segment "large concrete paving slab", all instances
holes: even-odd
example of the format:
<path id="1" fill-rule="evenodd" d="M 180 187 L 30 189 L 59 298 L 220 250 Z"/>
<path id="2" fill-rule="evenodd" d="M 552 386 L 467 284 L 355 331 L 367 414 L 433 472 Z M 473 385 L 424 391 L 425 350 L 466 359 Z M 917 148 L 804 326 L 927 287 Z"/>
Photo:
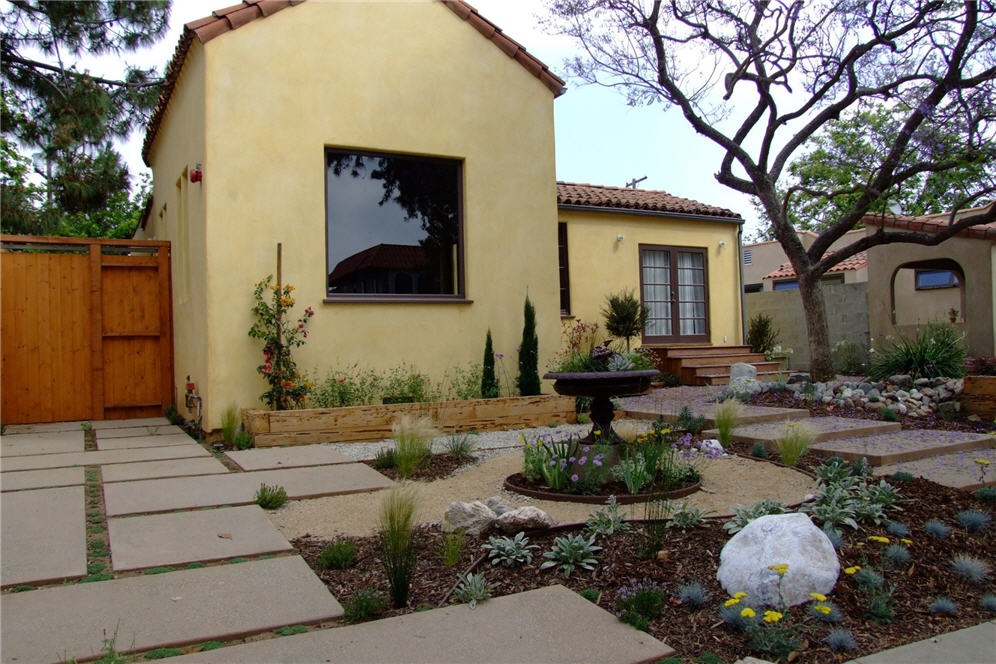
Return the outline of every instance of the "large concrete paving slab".
<path id="1" fill-rule="evenodd" d="M 84 469 L 80 467 L 20 471 L 16 472 L 0 473 L 0 489 L 4 492 L 53 487 L 74 486 L 84 484 Z"/>
<path id="2" fill-rule="evenodd" d="M 149 417 L 147 418 L 139 418 L 108 420 L 96 420 L 92 422 L 93 428 L 98 431 L 112 429 L 154 426 L 165 426 L 169 425 L 169 421 L 164 417 Z"/>
<path id="3" fill-rule="evenodd" d="M 356 460 L 335 450 L 327 445 L 317 444 L 286 447 L 263 448 L 226 452 L 226 456 L 234 462 L 244 471 L 338 464 L 354 462 Z"/>
<path id="4" fill-rule="evenodd" d="M 107 516 L 120 516 L 130 514 L 163 512 L 181 509 L 247 504 L 255 502 L 255 495 L 261 484 L 283 486 L 289 498 L 296 499 L 370 491 L 389 487 L 393 482 L 365 464 L 353 463 L 307 468 L 299 468 L 191 477 L 113 483 L 103 486 Z"/>
<path id="5" fill-rule="evenodd" d="M 315 623 L 339 617 L 343 609 L 299 556 L 292 556 L 154 575 L 143 575 L 94 583 L 42 589 L 31 592 L 6 595 L 2 598 L 3 618 L 0 636 L 3 662 L 43 664 L 100 656 L 105 635 L 115 635 L 114 647 L 121 653 L 188 644 L 215 639 L 222 640 L 271 630 L 283 625 Z"/>
<path id="6" fill-rule="evenodd" d="M 808 417 L 804 423 L 813 429 L 815 434 L 814 441 L 822 441 L 840 438 L 889 433 L 902 430 L 899 422 L 885 422 L 878 420 L 843 418 L 839 417 Z M 739 425 L 733 429 L 731 436 L 733 440 L 750 443 L 760 442 L 767 445 L 773 446 L 776 440 L 782 435 L 787 423 L 783 421 Z M 703 430 L 703 437 L 718 437 L 718 429 Z"/>
<path id="7" fill-rule="evenodd" d="M 864 457 L 874 466 L 893 464 L 938 455 L 963 451 L 988 448 L 996 446 L 996 438 L 990 435 L 969 432 L 907 429 L 899 432 L 855 437 L 848 437 L 819 442 L 810 447 L 813 451 L 829 455 L 836 455 L 848 460 L 854 460 Z"/>
<path id="8" fill-rule="evenodd" d="M 22 424 L 18 424 L 8 425 L 4 427 L 4 436 L 9 434 L 42 433 L 72 431 L 81 431 L 85 420 L 79 421 L 70 421 L 46 423 Z"/>
<path id="9" fill-rule="evenodd" d="M 991 621 L 971 627 L 942 634 L 920 641 L 858 658 L 847 664 L 991 664 L 996 661 L 996 621 Z"/>
<path id="10" fill-rule="evenodd" d="M 220 560 L 240 556 L 258 555 L 293 551 L 293 547 L 267 518 L 263 510 L 254 504 L 239 507 L 110 519 L 107 523 L 113 570 L 123 571 L 168 565 L 176 565 L 199 561 Z"/>
<path id="11" fill-rule="evenodd" d="M 6 493 L 0 502 L 0 584 L 5 587 L 14 585 L 54 581 L 84 576 L 86 568 L 86 541 L 84 507 L 84 488 L 80 486 L 42 489 Z M 3 611 L 5 624 L 9 618 L 5 596 Z"/>
<path id="12" fill-rule="evenodd" d="M 974 491 L 982 486 L 980 471 L 980 464 L 975 463 L 976 458 L 990 461 L 989 469 L 996 468 L 996 449 L 972 450 L 913 460 L 884 466 L 876 470 L 876 475 L 889 475 L 900 471 L 907 472 L 918 477 L 922 477 L 943 485 L 968 491 Z M 989 470 L 986 475 L 987 483 L 996 486 L 996 472 Z"/>
<path id="13" fill-rule="evenodd" d="M 109 450 L 132 449 L 154 447 L 160 447 L 192 443 L 197 442 L 184 432 L 159 435 L 140 435 L 111 438 L 103 438 L 98 433 L 97 444 L 97 450 Z"/>
<path id="14" fill-rule="evenodd" d="M 221 462 L 211 456 L 185 459 L 175 459 L 108 465 L 102 469 L 102 478 L 105 483 L 149 479 L 220 474 L 225 474 L 231 472 Z"/>
<path id="15" fill-rule="evenodd" d="M 96 451 L 74 453 L 21 456 L 3 459 L 0 463 L 0 469 L 4 472 L 76 466 L 128 463 L 162 459 L 170 459 L 204 457 L 211 457 L 210 453 L 199 445 L 188 440 L 187 444 L 148 448 Z"/>
<path id="16" fill-rule="evenodd" d="M 154 436 L 177 434 L 186 434 L 182 428 L 167 423 L 144 426 L 127 427 L 117 428 L 106 428 L 97 430 L 98 448 L 99 446 L 99 441 L 115 438 Z"/>
<path id="17" fill-rule="evenodd" d="M 72 431 L 40 433 L 31 433 L 15 435 L 4 435 L 0 440 L 0 456 L 4 457 L 79 452 L 83 452 L 85 448 L 85 442 L 83 430 Z"/>
<path id="18" fill-rule="evenodd" d="M 287 662 L 304 663 L 349 662 L 353 664 L 381 664 L 385 662 L 468 664 L 543 662 L 548 664 L 586 662 L 605 664 L 630 664 L 656 661 L 675 653 L 672 648 L 649 635 L 621 622 L 614 616 L 559 584 L 539 589 L 488 600 L 471 609 L 466 605 L 457 605 L 354 625 L 276 639 L 264 640 L 176 658 L 177 664 L 212 663 L 264 663 Z"/>

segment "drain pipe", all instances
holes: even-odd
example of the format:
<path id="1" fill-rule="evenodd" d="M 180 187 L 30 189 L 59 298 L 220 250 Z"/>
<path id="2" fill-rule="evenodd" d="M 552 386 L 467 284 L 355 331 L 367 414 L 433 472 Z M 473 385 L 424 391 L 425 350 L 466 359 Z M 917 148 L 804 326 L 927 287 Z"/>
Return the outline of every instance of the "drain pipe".
<path id="1" fill-rule="evenodd" d="M 743 240 L 743 222 L 741 222 L 738 228 L 738 252 L 739 274 L 739 291 L 738 296 L 740 301 L 741 327 L 741 345 L 746 344 L 746 306 L 744 288 Z"/>
<path id="2" fill-rule="evenodd" d="M 197 387 L 188 374 L 186 378 L 185 390 L 185 406 L 187 410 L 195 412 L 195 419 L 192 421 L 196 427 L 195 431 L 198 439 L 203 438 L 202 421 L 202 397 L 195 393 Z"/>

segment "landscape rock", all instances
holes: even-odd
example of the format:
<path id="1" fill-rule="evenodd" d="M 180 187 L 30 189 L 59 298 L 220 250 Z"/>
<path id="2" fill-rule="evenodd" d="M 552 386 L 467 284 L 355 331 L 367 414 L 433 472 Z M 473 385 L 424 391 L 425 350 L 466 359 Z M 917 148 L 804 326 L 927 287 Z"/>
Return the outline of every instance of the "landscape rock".
<path id="1" fill-rule="evenodd" d="M 551 527 L 557 524 L 556 520 L 546 512 L 534 506 L 525 506 L 506 512 L 498 517 L 494 524 L 505 533 L 516 533 L 521 531 Z"/>
<path id="2" fill-rule="evenodd" d="M 743 378 L 752 380 L 756 380 L 757 376 L 757 369 L 753 365 L 745 363 L 739 362 L 732 365 L 730 369 L 730 382 L 732 383 L 734 379 Z"/>
<path id="3" fill-rule="evenodd" d="M 493 510 L 481 501 L 476 501 L 469 503 L 456 501 L 450 504 L 445 511 L 441 527 L 443 532 L 449 533 L 456 532 L 462 532 L 474 536 L 479 535 L 490 527 L 498 517 Z"/>
<path id="4" fill-rule="evenodd" d="M 810 593 L 829 594 L 835 586 L 841 567 L 830 539 L 804 513 L 763 516 L 751 522 L 728 541 L 721 552 L 717 578 L 724 589 L 731 596 L 738 592 L 746 592 L 753 606 L 767 605 L 776 606 L 783 604 L 791 606 L 811 601 Z M 788 564 L 787 572 L 782 578 L 768 566 Z"/>
<path id="5" fill-rule="evenodd" d="M 715 455 L 720 455 L 725 453 L 725 449 L 719 440 L 715 439 L 704 439 L 699 444 L 699 448 L 703 453 Z"/>
<path id="6" fill-rule="evenodd" d="M 912 387 L 913 383 L 912 377 L 908 375 L 893 375 L 888 379 L 890 383 L 900 388 L 905 387 Z"/>
<path id="7" fill-rule="evenodd" d="M 810 375 L 806 373 L 793 372 L 789 376 L 786 382 L 789 385 L 800 383 L 807 383 L 811 382 Z"/>
<path id="8" fill-rule="evenodd" d="M 485 499 L 483 503 L 487 506 L 498 516 L 499 516 L 511 510 L 512 506 L 500 496 L 492 496 Z"/>

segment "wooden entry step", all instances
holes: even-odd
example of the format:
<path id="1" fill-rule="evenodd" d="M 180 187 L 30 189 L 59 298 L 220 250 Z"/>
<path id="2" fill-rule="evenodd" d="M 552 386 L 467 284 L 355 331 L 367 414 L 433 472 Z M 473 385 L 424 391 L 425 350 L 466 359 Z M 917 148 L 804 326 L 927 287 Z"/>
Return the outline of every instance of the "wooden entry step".
<path id="1" fill-rule="evenodd" d="M 750 347 L 745 345 L 722 346 L 681 344 L 683 345 L 646 345 L 642 346 L 653 354 L 657 368 L 664 373 L 675 375 L 683 385 L 720 385 L 729 383 L 730 367 L 736 363 L 746 363 L 754 365 L 758 370 L 758 380 L 777 380 L 779 376 L 780 362 L 768 362 L 763 354 L 751 352 Z"/>
<path id="2" fill-rule="evenodd" d="M 777 377 L 782 364 L 777 361 L 764 361 L 762 353 L 760 361 L 733 359 L 729 362 L 725 356 L 721 361 L 714 364 L 703 365 L 681 366 L 678 376 L 682 384 L 695 385 L 716 385 L 728 383 L 732 364 L 739 362 L 752 364 L 757 370 L 759 381 L 771 377 Z"/>

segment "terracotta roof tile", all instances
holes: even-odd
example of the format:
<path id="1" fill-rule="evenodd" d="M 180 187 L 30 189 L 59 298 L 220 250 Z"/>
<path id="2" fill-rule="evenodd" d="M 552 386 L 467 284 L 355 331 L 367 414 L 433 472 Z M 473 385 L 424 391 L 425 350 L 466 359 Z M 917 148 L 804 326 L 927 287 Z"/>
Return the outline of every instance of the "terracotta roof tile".
<path id="1" fill-rule="evenodd" d="M 668 213 L 689 214 L 736 219 L 741 219 L 740 215 L 725 208 L 703 204 L 693 200 L 676 197 L 664 191 L 645 190 L 563 182 L 557 181 L 557 195 L 558 205 L 600 208 L 609 208 Z"/>
<path id="2" fill-rule="evenodd" d="M 238 4 L 214 11 L 211 15 L 186 23 L 171 60 L 167 67 L 160 96 L 149 123 L 143 145 L 142 155 L 147 165 L 149 152 L 155 139 L 190 46 L 195 36 L 202 44 L 260 18 L 265 18 L 287 7 L 301 4 L 305 0 L 244 0 Z M 552 73 L 547 66 L 526 51 L 522 45 L 502 33 L 501 29 L 483 17 L 472 7 L 462 0 L 438 0 L 462 19 L 466 21 L 504 52 L 523 66 L 557 96 L 564 92 L 564 81 Z"/>
<path id="3" fill-rule="evenodd" d="M 425 250 L 422 246 L 389 244 L 378 244 L 345 258 L 339 262 L 328 276 L 328 285 L 333 286 L 338 282 L 354 274 L 367 270 L 417 270 L 428 264 L 428 258 Z"/>
<path id="4" fill-rule="evenodd" d="M 862 268 L 867 266 L 868 261 L 867 256 L 867 252 L 859 252 L 845 259 L 836 265 L 827 270 L 827 273 L 839 273 Z M 794 277 L 797 276 L 791 263 L 787 262 L 782 264 L 774 271 L 764 276 L 763 279 Z M 828 251 L 828 255 L 834 253 Z"/>
<path id="5" fill-rule="evenodd" d="M 942 231 L 949 225 L 950 213 L 939 213 L 914 217 L 898 215 L 874 213 L 865 215 L 861 221 L 866 225 L 886 227 L 898 230 L 905 230 L 928 233 L 936 233 Z M 955 235 L 961 237 L 996 240 L 996 222 L 989 223 L 964 229 Z M 956 219 L 960 218 L 967 214 L 981 212 L 996 203 L 992 203 L 988 206 L 984 206 L 964 209 L 957 212 Z"/>

